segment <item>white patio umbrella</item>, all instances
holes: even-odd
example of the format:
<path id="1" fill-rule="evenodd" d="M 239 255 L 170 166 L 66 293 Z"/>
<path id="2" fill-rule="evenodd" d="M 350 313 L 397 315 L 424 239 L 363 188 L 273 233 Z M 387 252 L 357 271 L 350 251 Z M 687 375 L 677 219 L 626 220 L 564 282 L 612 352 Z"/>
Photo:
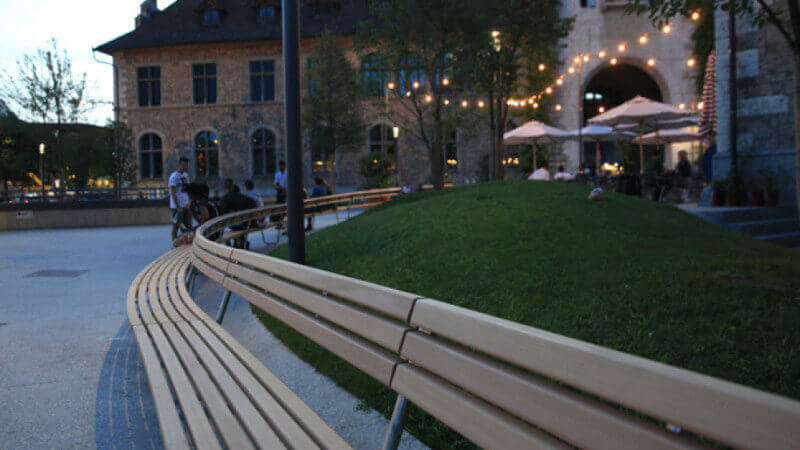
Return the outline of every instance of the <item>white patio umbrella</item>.
<path id="1" fill-rule="evenodd" d="M 616 130 L 608 126 L 596 125 L 589 125 L 579 130 L 575 130 L 568 133 L 570 140 L 581 140 L 581 142 L 594 142 L 596 145 L 596 158 L 598 170 L 600 166 L 600 142 L 617 141 L 631 140 L 636 137 L 635 133 Z"/>
<path id="2" fill-rule="evenodd" d="M 569 139 L 569 133 L 535 120 L 532 120 L 519 127 L 504 133 L 503 142 L 506 145 L 533 144 L 544 144 L 562 142 Z M 536 151 L 534 147 L 533 154 L 533 165 L 534 171 L 537 167 L 536 156 Z"/>
<path id="3" fill-rule="evenodd" d="M 690 116 L 691 112 L 677 107 L 642 97 L 637 96 L 632 99 L 599 115 L 588 120 L 589 124 L 612 126 L 635 124 L 640 135 L 644 134 L 645 127 L 655 128 L 659 122 L 682 119 Z M 639 142 L 640 152 L 640 171 L 644 170 L 644 157 L 643 144 Z"/>
<path id="4" fill-rule="evenodd" d="M 682 128 L 700 125 L 700 119 L 694 116 L 689 116 L 679 119 L 667 120 L 655 122 L 644 125 L 643 129 L 645 133 L 662 130 L 666 130 Z M 638 124 L 629 123 L 631 124 L 623 124 L 615 126 L 614 130 L 618 131 L 635 133 L 639 131 L 639 127 Z"/>
<path id="5" fill-rule="evenodd" d="M 670 144 L 674 143 L 695 141 L 700 139 L 701 135 L 696 132 L 686 131 L 682 129 L 673 129 L 671 130 L 662 130 L 649 133 L 634 139 L 633 142 L 637 144 L 651 145 Z"/>

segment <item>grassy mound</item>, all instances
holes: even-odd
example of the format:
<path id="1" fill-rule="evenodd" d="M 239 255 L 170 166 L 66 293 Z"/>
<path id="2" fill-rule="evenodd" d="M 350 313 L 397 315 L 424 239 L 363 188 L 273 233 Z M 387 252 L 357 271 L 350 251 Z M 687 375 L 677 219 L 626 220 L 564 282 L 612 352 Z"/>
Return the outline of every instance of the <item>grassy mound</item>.
<path id="1" fill-rule="evenodd" d="M 587 187 L 558 183 L 504 182 L 407 195 L 342 224 L 310 236 L 307 246 L 307 261 L 312 266 L 408 291 L 579 339 L 791 397 L 800 398 L 800 254 L 715 227 L 670 206 L 610 193 L 597 202 L 587 202 Z M 265 314 L 259 314 L 266 326 L 303 358 L 371 406 L 389 415 L 395 395 L 342 361 Z M 414 409 L 406 428 L 433 447 L 459 447 L 465 444 L 442 425 Z M 274 254 L 286 258 L 286 248 L 278 248 Z"/>

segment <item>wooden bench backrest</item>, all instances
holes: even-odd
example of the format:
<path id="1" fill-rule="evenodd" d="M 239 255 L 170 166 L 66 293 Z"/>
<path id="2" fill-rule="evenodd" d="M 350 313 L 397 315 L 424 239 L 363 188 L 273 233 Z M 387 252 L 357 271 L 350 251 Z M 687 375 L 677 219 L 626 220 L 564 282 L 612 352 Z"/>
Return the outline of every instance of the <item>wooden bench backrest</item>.
<path id="1" fill-rule="evenodd" d="M 199 236 L 193 247 L 193 264 L 200 272 L 288 325 L 407 398 L 478 445 L 497 448 L 559 447 L 565 444 L 599 448 L 671 448 L 704 446 L 698 435 L 727 446 L 791 448 L 800 443 L 800 403 L 785 398 L 430 299 L 244 250 L 232 249 Z M 666 430 L 664 424 L 678 426 L 692 433 L 676 434 Z"/>

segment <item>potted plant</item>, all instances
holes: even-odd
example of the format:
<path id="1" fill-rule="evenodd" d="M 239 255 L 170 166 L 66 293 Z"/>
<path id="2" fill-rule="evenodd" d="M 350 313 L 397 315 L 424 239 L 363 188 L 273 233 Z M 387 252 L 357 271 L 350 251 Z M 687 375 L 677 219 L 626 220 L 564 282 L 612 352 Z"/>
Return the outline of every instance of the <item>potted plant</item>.
<path id="1" fill-rule="evenodd" d="M 724 203 L 726 183 L 726 180 L 722 178 L 718 178 L 711 183 L 712 194 L 711 205 L 714 206 L 722 206 Z"/>

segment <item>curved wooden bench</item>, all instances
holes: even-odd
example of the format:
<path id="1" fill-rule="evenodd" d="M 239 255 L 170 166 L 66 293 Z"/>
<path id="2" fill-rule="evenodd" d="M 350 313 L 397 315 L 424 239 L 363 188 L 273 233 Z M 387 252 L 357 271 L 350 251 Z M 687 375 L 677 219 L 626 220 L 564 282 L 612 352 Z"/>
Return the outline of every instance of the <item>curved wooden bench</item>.
<path id="1" fill-rule="evenodd" d="M 203 237 L 220 225 L 213 222 L 202 227 L 192 249 L 192 266 L 215 282 L 278 319 L 400 394 L 394 416 L 402 418 L 406 398 L 480 446 L 495 448 L 586 447 L 614 449 L 627 448 L 697 448 L 714 443 L 734 447 L 794 448 L 800 441 L 800 403 L 785 398 L 433 300 L 359 280 L 216 243 Z M 386 447 L 396 446 L 396 429 L 387 436 Z M 234 215 L 218 219 L 223 224 L 240 219 Z"/>
<path id="2" fill-rule="evenodd" d="M 141 352 L 154 400 L 165 446 L 169 448 L 313 448 L 349 448 L 346 442 L 334 432 L 308 407 L 253 356 L 196 305 L 191 298 L 184 282 L 190 262 L 190 247 L 182 247 L 167 253 L 146 267 L 135 279 L 128 292 L 127 303 L 128 317 Z"/>

